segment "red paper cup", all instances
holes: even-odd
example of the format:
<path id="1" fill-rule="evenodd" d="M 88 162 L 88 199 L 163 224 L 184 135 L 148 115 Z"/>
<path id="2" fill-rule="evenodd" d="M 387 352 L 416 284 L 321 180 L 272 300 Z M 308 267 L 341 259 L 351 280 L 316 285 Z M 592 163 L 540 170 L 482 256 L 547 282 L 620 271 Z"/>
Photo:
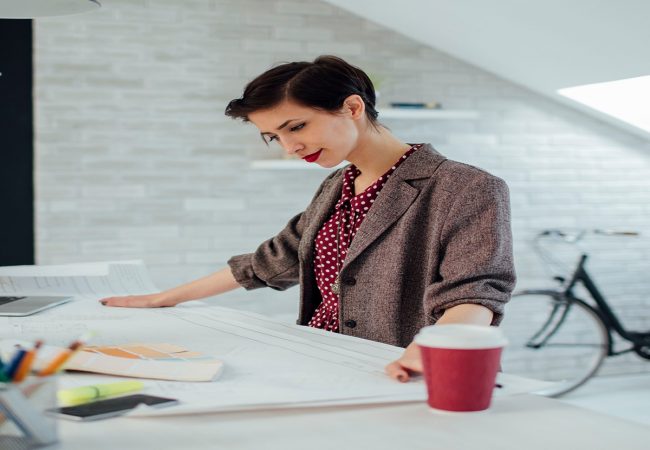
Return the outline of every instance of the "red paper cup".
<path id="1" fill-rule="evenodd" d="M 421 351 L 424 373 L 428 394 L 428 405 L 435 410 L 460 412 L 481 411 L 489 408 L 497 374 L 499 369 L 501 352 L 507 341 L 500 329 L 495 327 L 459 324 L 429 326 L 422 329 L 415 339 Z"/>

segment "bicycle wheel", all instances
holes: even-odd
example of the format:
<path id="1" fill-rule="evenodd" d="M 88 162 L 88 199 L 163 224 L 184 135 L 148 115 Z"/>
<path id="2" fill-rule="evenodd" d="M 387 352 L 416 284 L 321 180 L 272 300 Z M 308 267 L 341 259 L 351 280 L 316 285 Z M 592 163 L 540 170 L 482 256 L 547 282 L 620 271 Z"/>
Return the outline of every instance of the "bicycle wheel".
<path id="1" fill-rule="evenodd" d="M 596 373 L 608 353 L 610 334 L 598 315 L 591 307 L 579 300 L 568 301 L 559 294 L 524 293 L 515 296 L 506 306 L 502 328 L 509 340 L 509 345 L 504 349 L 502 363 L 504 372 L 549 382 L 548 386 L 536 393 L 551 397 L 556 397 L 573 390 L 583 384 Z"/>

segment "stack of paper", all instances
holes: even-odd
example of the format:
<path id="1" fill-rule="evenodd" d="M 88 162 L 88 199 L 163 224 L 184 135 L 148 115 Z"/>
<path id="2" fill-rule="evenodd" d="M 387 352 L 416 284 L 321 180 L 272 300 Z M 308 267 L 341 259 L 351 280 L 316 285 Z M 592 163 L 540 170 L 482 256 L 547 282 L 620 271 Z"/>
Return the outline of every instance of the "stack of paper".
<path id="1" fill-rule="evenodd" d="M 114 262 L 104 262 L 41 266 L 14 266 L 0 267 L 0 295 L 71 295 L 94 296 L 122 295 L 151 293 L 157 291 L 148 274 L 147 270 L 142 261 L 118 261 Z"/>

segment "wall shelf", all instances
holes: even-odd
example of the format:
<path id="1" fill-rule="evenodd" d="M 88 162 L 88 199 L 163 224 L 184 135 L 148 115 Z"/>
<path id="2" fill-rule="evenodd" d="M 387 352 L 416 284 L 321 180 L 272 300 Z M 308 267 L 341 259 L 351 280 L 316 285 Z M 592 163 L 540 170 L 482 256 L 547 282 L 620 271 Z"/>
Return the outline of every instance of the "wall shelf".
<path id="1" fill-rule="evenodd" d="M 384 119 L 424 119 L 441 120 L 478 119 L 480 115 L 479 111 L 469 110 L 456 110 L 434 109 L 402 108 L 378 108 L 379 120 Z"/>

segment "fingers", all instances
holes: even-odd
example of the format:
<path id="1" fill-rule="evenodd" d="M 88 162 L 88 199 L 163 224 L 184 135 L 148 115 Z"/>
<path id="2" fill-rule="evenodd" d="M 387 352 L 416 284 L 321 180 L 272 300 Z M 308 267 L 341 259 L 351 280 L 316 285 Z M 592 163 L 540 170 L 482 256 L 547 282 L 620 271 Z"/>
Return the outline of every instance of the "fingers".
<path id="1" fill-rule="evenodd" d="M 385 371 L 388 376 L 402 383 L 410 381 L 410 376 L 408 370 L 402 366 L 398 360 L 393 362 L 389 364 L 385 367 Z"/>
<path id="2" fill-rule="evenodd" d="M 423 373 L 423 367 L 422 362 L 420 357 L 404 358 L 400 359 L 401 365 L 410 373 Z"/>
<path id="3" fill-rule="evenodd" d="M 113 306 L 112 301 L 117 297 L 106 297 L 108 298 L 103 298 L 99 300 L 100 303 L 105 306 Z"/>
<path id="4" fill-rule="evenodd" d="M 149 301 L 148 296 L 123 296 L 119 297 L 114 297 L 104 298 L 99 301 L 105 306 L 116 307 L 125 307 L 138 308 L 150 307 L 154 306 L 153 302 Z"/>
<path id="5" fill-rule="evenodd" d="M 420 374 L 423 370 L 421 356 L 419 348 L 417 345 L 412 344 L 407 347 L 401 357 L 387 365 L 385 368 L 386 373 L 392 378 L 402 382 L 406 382 L 410 380 L 413 375 Z"/>
<path id="6" fill-rule="evenodd" d="M 410 344 L 406 349 L 402 356 L 397 360 L 403 368 L 405 368 L 409 374 L 416 373 L 422 373 L 423 371 L 422 361 L 421 354 L 419 347 L 415 344 Z"/>
<path id="7" fill-rule="evenodd" d="M 126 300 L 129 297 L 107 297 L 109 298 L 104 298 L 100 300 L 100 303 L 105 306 L 109 306 L 113 307 L 120 306 L 125 306 Z"/>

